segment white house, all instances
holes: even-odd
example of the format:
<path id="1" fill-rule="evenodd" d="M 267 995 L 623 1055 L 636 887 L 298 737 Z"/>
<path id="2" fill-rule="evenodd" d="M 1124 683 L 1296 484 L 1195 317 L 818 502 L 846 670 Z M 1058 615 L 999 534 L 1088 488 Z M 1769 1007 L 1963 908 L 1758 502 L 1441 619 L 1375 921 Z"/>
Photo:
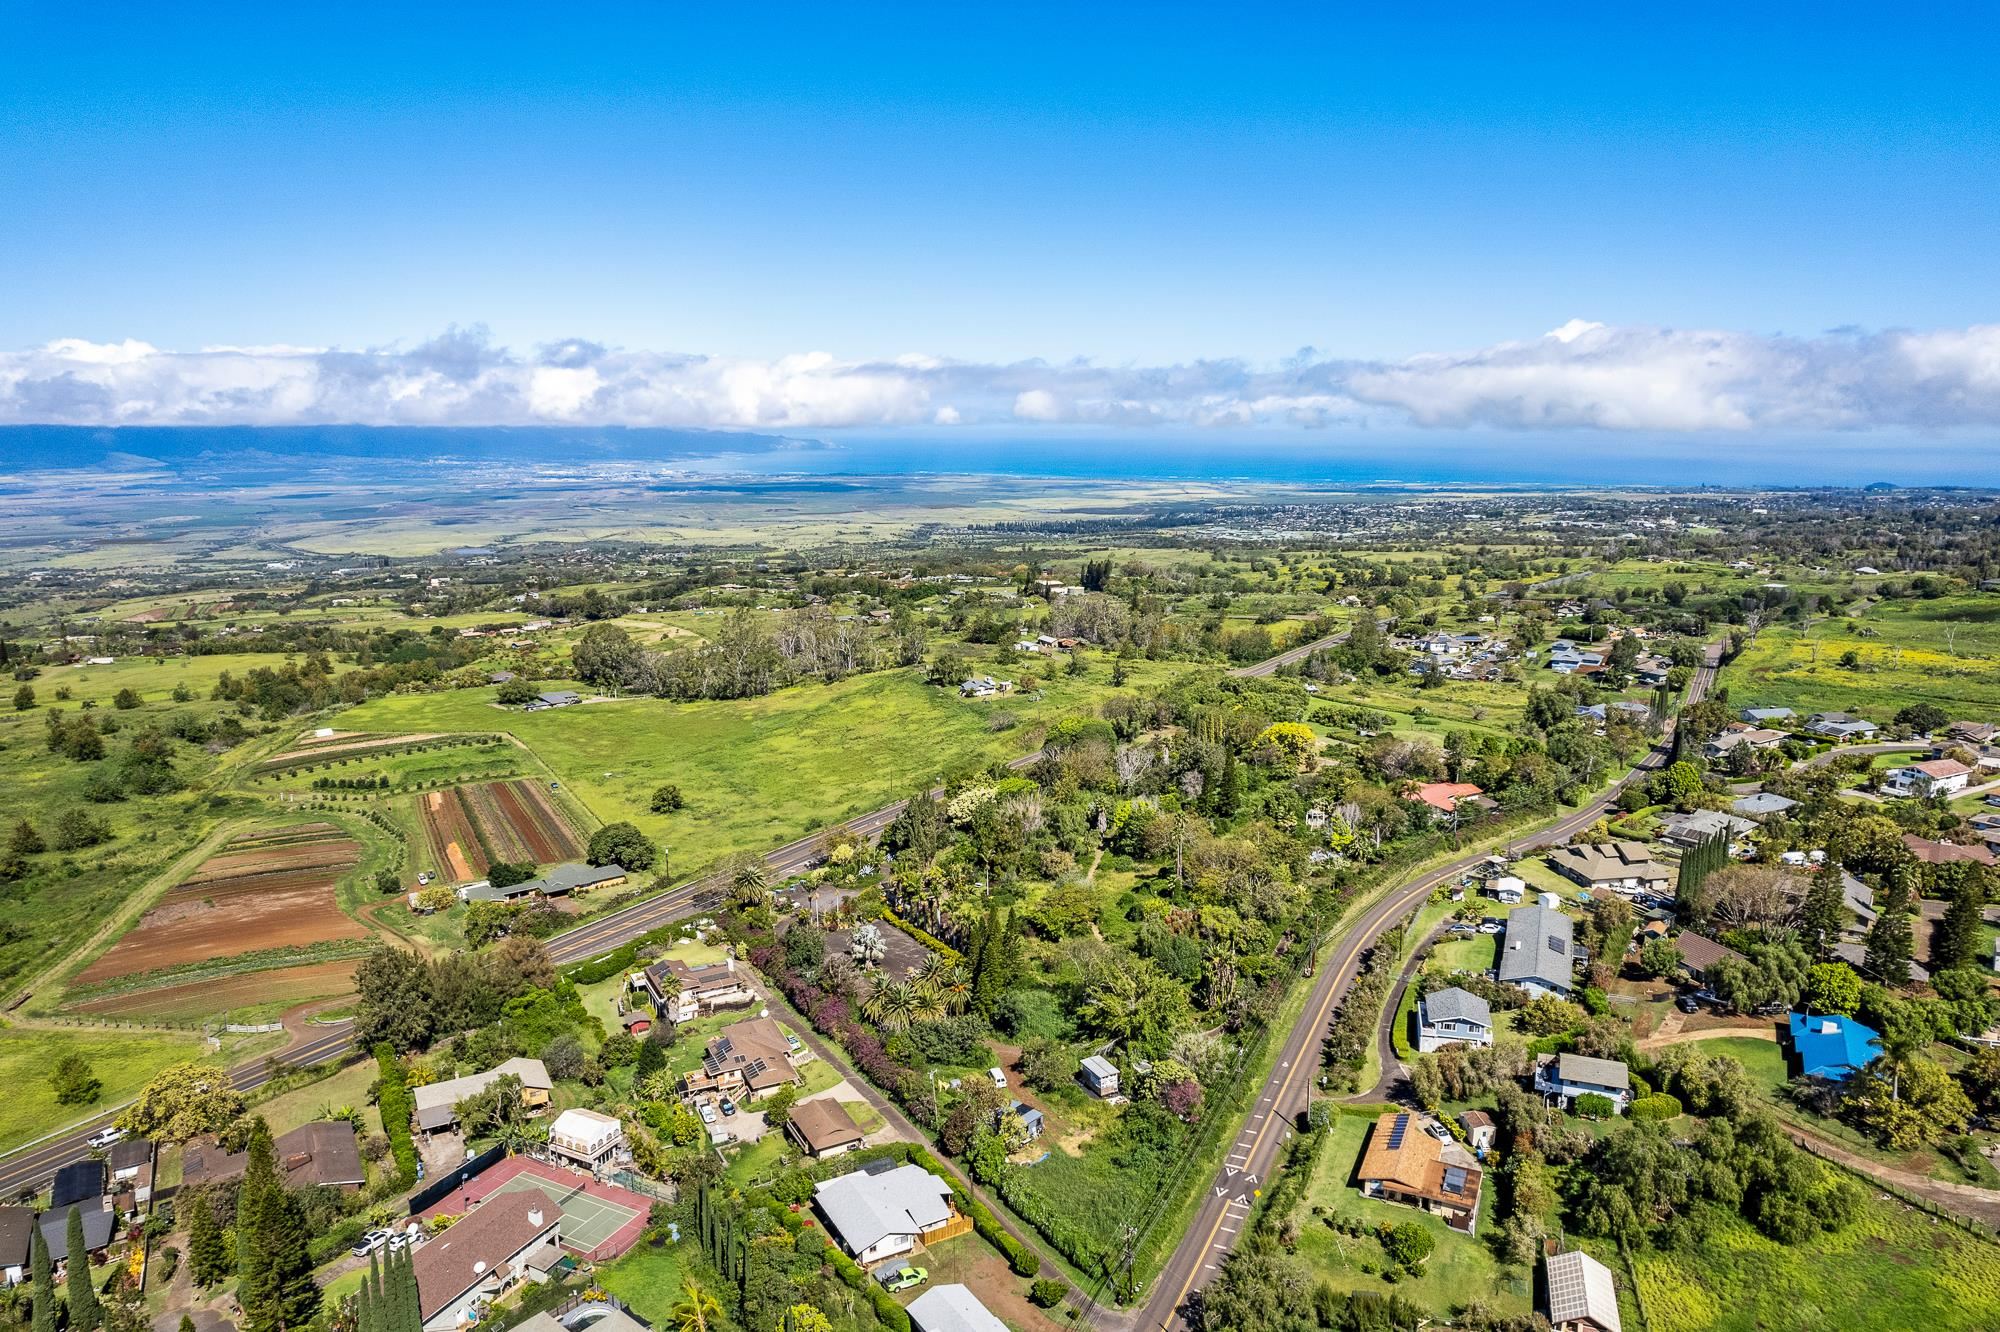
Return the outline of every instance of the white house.
<path id="1" fill-rule="evenodd" d="M 694 966 L 671 957 L 655 963 L 636 975 L 636 984 L 643 986 L 658 1012 L 666 1019 L 679 1025 L 726 1008 L 744 1007 L 756 1001 L 757 996 L 744 975 L 735 970 L 733 957 L 725 957 L 722 961 Z"/>
<path id="2" fill-rule="evenodd" d="M 988 1310 L 970 1289 L 962 1283 L 952 1283 L 935 1287 L 923 1293 L 906 1308 L 915 1332 L 1007 1332 L 1006 1324 Z"/>
<path id="3" fill-rule="evenodd" d="M 597 1111 L 581 1108 L 570 1108 L 560 1113 L 551 1125 L 549 1144 L 552 1153 L 594 1172 L 600 1172 L 608 1168 L 625 1145 L 621 1125 L 617 1119 Z"/>
<path id="4" fill-rule="evenodd" d="M 1108 1097 L 1117 1093 L 1119 1086 L 1119 1075 L 1117 1067 L 1101 1055 L 1091 1055 L 1081 1060 L 1080 1069 L 1083 1080 L 1090 1091 L 1100 1097 Z"/>
<path id="5" fill-rule="evenodd" d="M 1576 1097 L 1588 1094 L 1600 1095 L 1610 1100 L 1616 1113 L 1622 1114 L 1632 1099 L 1629 1067 L 1621 1061 L 1566 1053 L 1539 1058 L 1534 1075 L 1534 1089 L 1543 1095 L 1560 1097 L 1565 1107 L 1573 1107 Z"/>
<path id="6" fill-rule="evenodd" d="M 1523 901 L 1527 890 L 1526 882 L 1517 876 L 1505 875 L 1489 881 L 1486 891 L 1499 902 L 1510 905 L 1518 905 Z"/>
<path id="7" fill-rule="evenodd" d="M 1942 758 L 1921 761 L 1892 769 L 1886 774 L 1882 789 L 1887 795 L 1928 799 L 1955 795 L 1966 789 L 1972 770 L 1956 760 Z"/>
<path id="8" fill-rule="evenodd" d="M 1493 1041 L 1493 1026 L 1490 1005 L 1484 998 L 1455 986 L 1426 994 L 1417 1001 L 1418 1051 L 1428 1053 L 1455 1044 L 1490 1046 Z"/>
<path id="9" fill-rule="evenodd" d="M 954 1206 L 951 1185 L 917 1165 L 906 1164 L 875 1172 L 865 1169 L 817 1183 L 814 1198 L 834 1237 L 859 1262 L 865 1265 L 914 1249 L 920 1240 L 941 1237 L 962 1219 Z"/>

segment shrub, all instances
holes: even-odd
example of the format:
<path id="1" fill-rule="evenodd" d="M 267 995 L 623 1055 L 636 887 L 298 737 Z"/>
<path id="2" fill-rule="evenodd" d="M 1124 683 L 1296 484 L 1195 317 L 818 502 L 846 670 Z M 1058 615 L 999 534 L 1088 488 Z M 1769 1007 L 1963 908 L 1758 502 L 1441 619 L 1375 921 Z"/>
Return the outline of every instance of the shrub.
<path id="1" fill-rule="evenodd" d="M 377 1101 L 384 1127 L 397 1167 L 398 1189 L 407 1188 L 416 1181 L 418 1158 L 411 1127 L 414 1099 L 409 1091 L 402 1066 L 391 1044 L 384 1042 L 376 1045 L 375 1050 L 379 1073 Z"/>
<path id="2" fill-rule="evenodd" d="M 1574 1104 L 1574 1112 L 1581 1117 L 1592 1119 L 1605 1119 L 1616 1113 L 1616 1106 L 1609 1097 L 1594 1093 L 1585 1093 L 1576 1097 Z"/>
<path id="3" fill-rule="evenodd" d="M 1682 1106 L 1678 1099 L 1670 1094 L 1661 1093 L 1637 1097 L 1629 1108 L 1629 1114 L 1635 1120 L 1670 1120 L 1682 1114 Z"/>
<path id="4" fill-rule="evenodd" d="M 1066 1289 L 1063 1282 L 1050 1278 L 1040 1278 L 1031 1283 L 1029 1299 L 1040 1308 L 1052 1308 L 1063 1299 Z"/>

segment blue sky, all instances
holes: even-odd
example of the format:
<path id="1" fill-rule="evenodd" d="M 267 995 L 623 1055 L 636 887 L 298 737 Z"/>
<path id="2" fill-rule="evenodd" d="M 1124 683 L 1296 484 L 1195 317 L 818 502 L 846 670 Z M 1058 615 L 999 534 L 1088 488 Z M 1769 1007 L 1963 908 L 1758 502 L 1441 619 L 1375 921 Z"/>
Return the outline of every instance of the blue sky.
<path id="1" fill-rule="evenodd" d="M 1208 355 L 1274 359 L 1308 345 L 1337 356 L 1396 357 L 1534 336 L 1569 319 L 1807 334 L 1835 327 L 1962 326 L 1992 319 L 2000 277 L 2000 100 L 1992 96 L 1997 24 L 1990 6 L 1847 15 L 1821 7 L 1672 7 L 1670 19 L 1578 7 L 1465 6 L 1464 17 L 1415 22 L 1329 7 L 869 9 L 701 6 L 194 6 L 14 6 L 0 60 L 0 346 L 75 337 L 186 348 L 215 343 L 379 345 L 478 322 L 509 346 L 575 336 L 628 346 L 766 357 L 819 348 L 858 358 L 918 351 L 994 361 L 1033 356 L 1164 362 Z"/>

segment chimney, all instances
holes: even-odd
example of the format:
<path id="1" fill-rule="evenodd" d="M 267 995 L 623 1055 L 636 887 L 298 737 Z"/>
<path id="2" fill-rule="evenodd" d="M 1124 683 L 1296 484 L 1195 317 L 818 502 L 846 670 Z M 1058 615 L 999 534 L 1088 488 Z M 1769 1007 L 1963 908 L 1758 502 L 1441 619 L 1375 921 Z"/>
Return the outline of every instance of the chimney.
<path id="1" fill-rule="evenodd" d="M 544 1214 L 540 1207 L 529 1209 L 528 1220 L 533 1227 L 540 1228 L 544 1223 Z"/>
<path id="2" fill-rule="evenodd" d="M 725 961 L 725 970 L 733 974 L 735 957 L 731 954 L 726 956 Z"/>

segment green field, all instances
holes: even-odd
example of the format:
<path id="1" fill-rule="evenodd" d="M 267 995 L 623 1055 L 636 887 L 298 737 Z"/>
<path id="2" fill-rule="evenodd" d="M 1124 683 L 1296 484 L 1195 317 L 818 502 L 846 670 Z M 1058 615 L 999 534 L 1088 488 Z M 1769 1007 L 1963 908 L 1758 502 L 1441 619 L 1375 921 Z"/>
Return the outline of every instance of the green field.
<path id="1" fill-rule="evenodd" d="M 1108 667 L 1099 662 L 1091 680 L 1051 682 L 1043 696 L 964 702 L 953 691 L 925 685 L 910 670 L 876 673 L 829 685 L 801 685 L 755 699 L 687 704 L 640 697 L 532 713 L 497 708 L 487 689 L 383 697 L 343 712 L 331 721 L 337 729 L 378 732 L 509 732 L 519 739 L 603 821 L 630 819 L 671 849 L 676 875 L 695 870 L 730 853 L 770 847 L 900 798 L 960 760 L 1013 758 L 1030 748 L 1031 726 L 1092 705 L 1104 693 Z M 662 783 L 679 784 L 688 806 L 673 816 L 654 816 L 647 808 L 652 793 Z M 1162 678 L 1171 668 L 1143 664 L 1132 671 L 1132 688 Z M 996 716 L 1019 721 L 1013 729 L 994 730 Z"/>
<path id="2" fill-rule="evenodd" d="M 68 1124 L 88 1118 L 131 1097 L 156 1073 L 175 1062 L 208 1057 L 199 1035 L 139 1030 L 63 1030 L 0 1028 L 0 1084 L 9 1090 L 0 1111 L 0 1150 L 12 1149 Z M 56 1101 L 47 1079 L 57 1061 L 71 1053 L 82 1054 L 103 1086 L 98 1101 L 86 1106 L 61 1106 Z M 255 1046 L 240 1039 L 217 1058 L 227 1061 L 285 1042 L 280 1035 L 255 1037 Z"/>
<path id="3" fill-rule="evenodd" d="M 1931 702 L 1954 716 L 1984 718 L 2000 707 L 2000 598 L 1961 597 L 1872 607 L 1858 618 L 1823 621 L 1804 632 L 1788 627 L 1766 629 L 1722 673 L 1733 703 L 1742 706 L 1789 706 L 1800 712 L 1850 711 L 1884 722 L 1900 707 Z M 1856 653 L 1857 665 L 1851 669 L 1838 664 L 1848 651 Z"/>

